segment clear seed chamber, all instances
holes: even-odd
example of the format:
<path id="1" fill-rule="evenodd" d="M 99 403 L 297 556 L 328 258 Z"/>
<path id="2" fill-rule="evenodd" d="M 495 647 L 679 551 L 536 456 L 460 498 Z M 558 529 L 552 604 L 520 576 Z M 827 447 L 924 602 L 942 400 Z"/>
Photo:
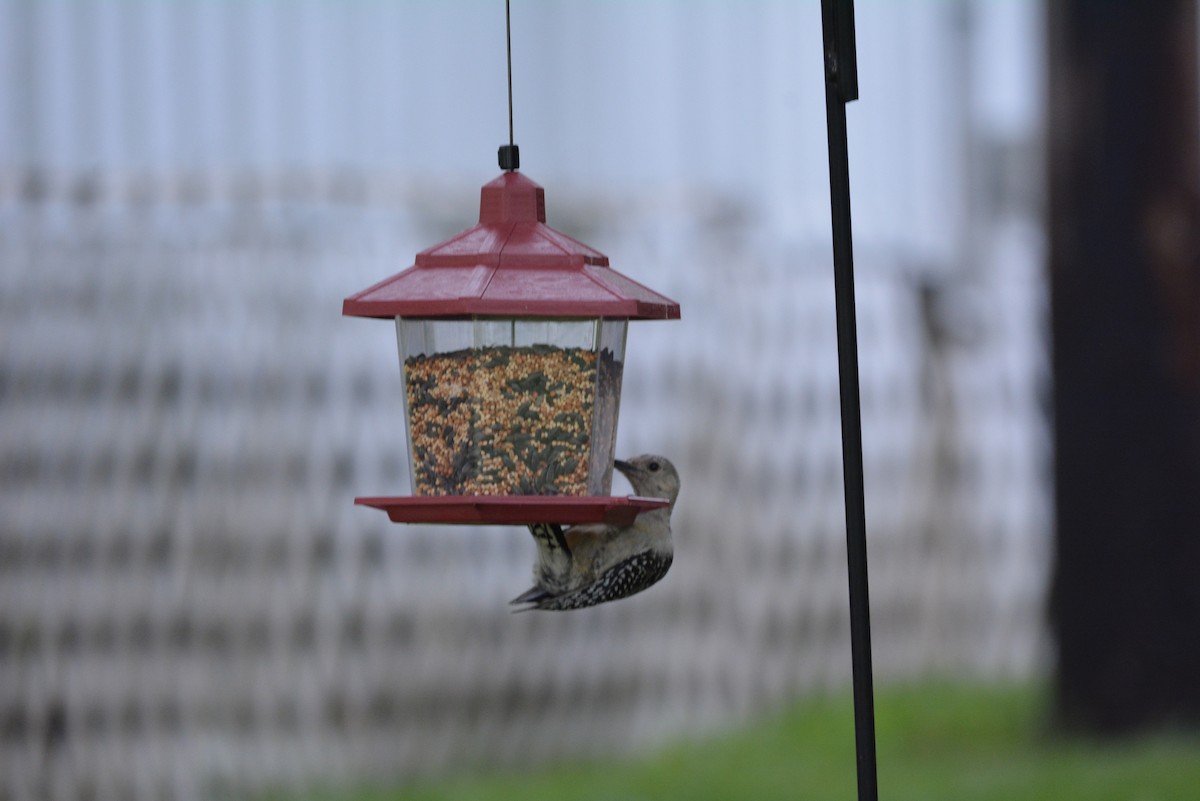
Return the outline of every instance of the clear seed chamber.
<path id="1" fill-rule="evenodd" d="M 610 494 L 627 325 L 626 319 L 509 319 L 480 317 L 464 320 L 396 318 L 414 496 L 497 495 L 606 495 Z"/>

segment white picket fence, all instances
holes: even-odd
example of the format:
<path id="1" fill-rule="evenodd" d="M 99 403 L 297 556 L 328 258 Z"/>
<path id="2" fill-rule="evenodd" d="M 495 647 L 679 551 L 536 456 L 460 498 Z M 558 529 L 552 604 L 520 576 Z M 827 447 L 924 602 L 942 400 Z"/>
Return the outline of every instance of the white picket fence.
<path id="1" fill-rule="evenodd" d="M 825 249 L 786 249 L 746 228 L 731 239 L 713 224 L 714 204 L 684 192 L 631 208 L 626 198 L 560 198 L 548 189 L 551 221 L 611 254 L 617 267 L 682 301 L 684 320 L 631 326 L 618 451 L 668 453 L 680 466 L 685 486 L 675 517 L 678 558 L 666 582 L 635 599 L 581 613 L 509 615 L 505 601 L 526 587 L 533 545 L 521 529 L 390 526 L 379 512 L 352 506 L 353 495 L 408 491 L 397 362 L 391 326 L 340 316 L 340 298 L 403 266 L 439 234 L 406 199 L 406 185 L 379 186 L 352 175 L 304 181 L 310 195 L 283 194 L 271 180 L 249 201 L 223 184 L 196 184 L 191 202 L 177 182 L 58 182 L 31 174 L 6 178 L 0 202 L 0 686 L 0 798 L 211 798 L 255 788 L 404 777 L 481 764 L 525 765 L 567 755 L 629 752 L 684 732 L 711 731 L 805 693 L 846 687 L 849 665 L 832 290 Z M 858 286 L 876 674 L 881 682 L 926 675 L 1031 677 L 1045 666 L 1042 619 L 1048 522 L 1038 241 L 1015 225 L 990 248 L 1002 269 L 981 265 L 974 284 L 940 286 L 883 253 L 860 252 Z M 475 197 L 438 200 L 470 222 Z M 672 226 L 645 226 L 651 207 Z"/>

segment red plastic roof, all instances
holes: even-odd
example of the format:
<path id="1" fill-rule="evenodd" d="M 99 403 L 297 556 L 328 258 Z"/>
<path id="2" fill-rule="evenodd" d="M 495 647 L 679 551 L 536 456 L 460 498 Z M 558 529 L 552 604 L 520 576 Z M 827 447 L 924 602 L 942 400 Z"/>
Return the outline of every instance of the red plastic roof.
<path id="1" fill-rule="evenodd" d="M 679 319 L 680 305 L 608 267 L 608 257 L 546 225 L 544 189 L 518 172 L 506 172 L 481 188 L 480 224 L 418 254 L 415 265 L 344 300 L 343 315 L 370 317 L 431 317 L 490 316 L 607 317 L 637 319 Z"/>

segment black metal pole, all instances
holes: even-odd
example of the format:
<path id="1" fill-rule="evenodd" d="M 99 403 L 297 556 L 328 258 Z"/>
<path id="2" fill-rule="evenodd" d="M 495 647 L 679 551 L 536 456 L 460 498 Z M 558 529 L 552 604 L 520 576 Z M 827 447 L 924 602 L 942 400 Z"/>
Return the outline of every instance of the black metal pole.
<path id="1" fill-rule="evenodd" d="M 857 350 L 846 111 L 846 104 L 858 97 L 853 0 L 821 0 L 825 71 L 837 339 L 838 347 L 850 613 L 858 801 L 874 801 L 878 798 L 867 560 L 860 399 Z"/>

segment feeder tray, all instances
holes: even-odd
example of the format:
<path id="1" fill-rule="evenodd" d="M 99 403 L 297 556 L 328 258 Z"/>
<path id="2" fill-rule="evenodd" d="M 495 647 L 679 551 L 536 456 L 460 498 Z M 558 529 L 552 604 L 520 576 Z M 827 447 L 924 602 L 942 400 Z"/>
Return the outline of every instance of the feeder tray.
<path id="1" fill-rule="evenodd" d="M 383 510 L 393 523 L 437 523 L 479 525 L 492 524 L 526 525 L 536 523 L 554 523 L 565 525 L 588 523 L 603 523 L 615 526 L 630 526 L 639 513 L 670 505 L 663 498 L 578 496 L 574 497 L 515 496 L 427 496 L 423 497 L 396 497 L 356 498 L 354 503 Z"/>

